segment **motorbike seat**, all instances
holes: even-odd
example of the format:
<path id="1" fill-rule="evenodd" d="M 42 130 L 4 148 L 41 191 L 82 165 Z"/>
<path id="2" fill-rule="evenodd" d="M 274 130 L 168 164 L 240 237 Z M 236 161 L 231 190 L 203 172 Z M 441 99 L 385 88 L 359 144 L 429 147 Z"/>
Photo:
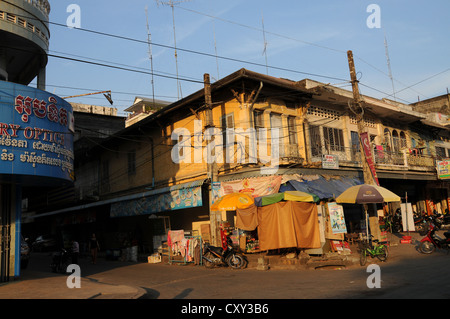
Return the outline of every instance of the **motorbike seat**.
<path id="1" fill-rule="evenodd" d="M 223 249 L 222 247 L 210 246 L 209 245 L 209 249 L 212 251 L 221 255 L 223 253 Z"/>

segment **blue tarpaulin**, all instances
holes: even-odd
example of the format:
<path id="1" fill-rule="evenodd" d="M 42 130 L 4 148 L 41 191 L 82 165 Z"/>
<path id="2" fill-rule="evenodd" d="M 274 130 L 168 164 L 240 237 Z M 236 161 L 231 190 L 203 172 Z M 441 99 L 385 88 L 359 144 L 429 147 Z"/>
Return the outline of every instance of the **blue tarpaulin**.
<path id="1" fill-rule="evenodd" d="M 320 175 L 318 179 L 309 181 L 310 180 L 297 181 L 299 180 L 290 180 L 281 186 L 279 192 L 294 190 L 301 191 L 317 195 L 320 199 L 335 198 L 337 197 L 348 188 L 352 186 L 363 184 L 363 183 L 360 179 L 356 177 L 352 178 L 349 177 L 331 178 L 328 180 L 321 176 Z"/>

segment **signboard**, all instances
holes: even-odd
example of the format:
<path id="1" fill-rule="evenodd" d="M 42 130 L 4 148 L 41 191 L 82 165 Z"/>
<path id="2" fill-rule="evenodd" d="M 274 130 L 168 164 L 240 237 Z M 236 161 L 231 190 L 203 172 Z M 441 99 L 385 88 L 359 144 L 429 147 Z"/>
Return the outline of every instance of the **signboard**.
<path id="1" fill-rule="evenodd" d="M 72 106 L 63 99 L 48 92 L 15 83 L 0 81 L 0 174 L 15 175 L 27 175 L 43 177 L 48 177 L 73 181 L 73 136 L 74 128 Z"/>
<path id="2" fill-rule="evenodd" d="M 220 195 L 221 196 L 234 193 L 247 193 L 252 195 L 250 196 L 256 197 L 278 193 L 282 180 L 282 176 L 262 176 L 264 177 L 245 178 L 241 180 L 221 182 Z"/>
<path id="3" fill-rule="evenodd" d="M 441 161 L 437 161 L 436 163 L 436 167 L 437 171 L 438 179 L 450 179 L 450 160 L 445 160 Z"/>
<path id="4" fill-rule="evenodd" d="M 347 233 L 346 225 L 344 215 L 343 206 L 339 205 L 338 204 L 333 202 L 334 203 L 327 203 L 329 216 L 330 218 L 331 229 L 333 234 L 346 233 Z"/>
<path id="5" fill-rule="evenodd" d="M 111 204 L 110 217 L 122 217 L 143 215 L 175 210 L 196 207 L 201 207 L 203 204 L 201 186 L 196 186 L 198 187 L 184 188 L 160 194 L 143 197 L 138 199 L 119 202 Z"/>
<path id="6" fill-rule="evenodd" d="M 322 168 L 327 169 L 339 169 L 339 163 L 338 156 L 336 155 L 322 155 Z"/>
<path id="7" fill-rule="evenodd" d="M 369 140 L 368 133 L 364 132 L 360 134 L 361 141 L 363 146 L 365 157 L 372 174 L 373 178 L 375 182 L 378 186 L 380 185 L 377 177 L 374 160 L 372 154 Z"/>

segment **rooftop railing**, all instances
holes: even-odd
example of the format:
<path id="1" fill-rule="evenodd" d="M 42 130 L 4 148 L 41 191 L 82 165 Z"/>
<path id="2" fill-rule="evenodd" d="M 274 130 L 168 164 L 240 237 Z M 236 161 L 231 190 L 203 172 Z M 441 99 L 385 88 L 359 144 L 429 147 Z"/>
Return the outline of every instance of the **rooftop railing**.
<path id="1" fill-rule="evenodd" d="M 50 13 L 50 5 L 48 1 L 46 0 L 23 0 L 26 2 L 32 5 L 37 8 L 48 18 Z"/>

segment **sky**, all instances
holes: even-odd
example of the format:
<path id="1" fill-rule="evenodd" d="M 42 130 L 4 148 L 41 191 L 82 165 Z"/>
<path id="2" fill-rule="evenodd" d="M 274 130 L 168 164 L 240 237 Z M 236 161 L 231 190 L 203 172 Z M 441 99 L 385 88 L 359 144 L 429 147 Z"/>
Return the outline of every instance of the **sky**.
<path id="1" fill-rule="evenodd" d="M 347 51 L 352 50 L 362 94 L 378 98 L 389 98 L 407 104 L 445 94 L 450 86 L 450 20 L 448 16 L 450 4 L 448 0 L 419 1 L 415 0 L 340 0 L 307 1 L 303 0 L 179 0 L 134 0 L 130 1 L 50 0 L 50 43 L 46 79 L 46 90 L 63 97 L 110 90 L 119 115 L 127 115 L 123 110 L 132 105 L 136 95 L 172 102 L 202 89 L 203 74 L 208 73 L 214 82 L 242 68 L 273 76 L 297 81 L 307 78 L 345 88 L 351 90 Z M 89 96 L 70 98 L 71 102 L 111 106 L 101 93 Z"/>

